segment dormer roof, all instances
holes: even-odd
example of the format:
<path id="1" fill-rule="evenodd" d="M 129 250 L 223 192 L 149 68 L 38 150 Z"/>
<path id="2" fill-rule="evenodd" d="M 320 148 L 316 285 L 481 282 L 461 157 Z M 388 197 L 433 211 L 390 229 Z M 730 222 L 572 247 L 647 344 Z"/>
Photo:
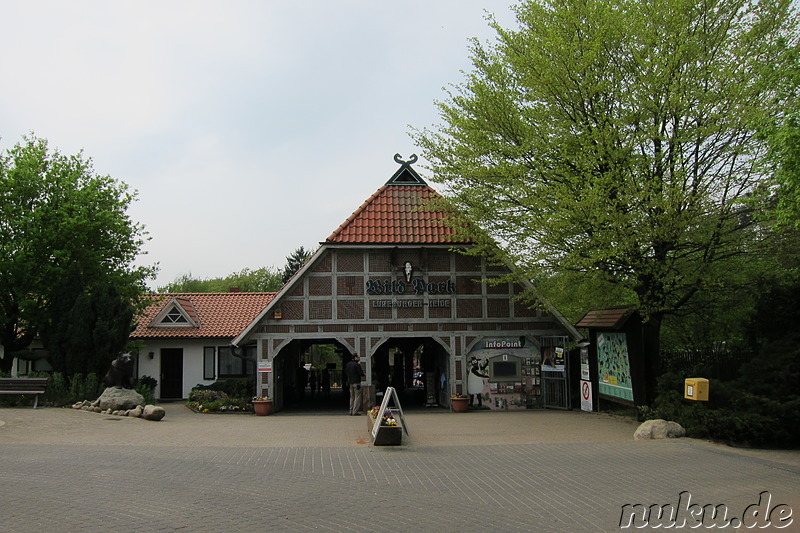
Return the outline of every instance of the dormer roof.
<path id="1" fill-rule="evenodd" d="M 200 324 L 197 311 L 191 299 L 183 297 L 173 296 L 168 301 L 150 322 L 150 327 L 192 327 L 199 328 Z"/>
<path id="2" fill-rule="evenodd" d="M 276 293 L 270 292 L 231 292 L 229 293 L 182 293 L 152 294 L 147 297 L 152 301 L 138 318 L 138 325 L 131 334 L 132 339 L 145 338 L 234 338 L 271 302 Z"/>

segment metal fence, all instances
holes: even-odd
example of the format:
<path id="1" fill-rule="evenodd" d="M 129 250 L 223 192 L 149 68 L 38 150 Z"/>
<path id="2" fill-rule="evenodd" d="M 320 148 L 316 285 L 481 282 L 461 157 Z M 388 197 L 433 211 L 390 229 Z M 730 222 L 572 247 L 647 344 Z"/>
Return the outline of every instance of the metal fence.
<path id="1" fill-rule="evenodd" d="M 662 371 L 667 372 L 674 372 L 685 375 L 698 373 L 707 374 L 701 377 L 706 377 L 727 380 L 735 378 L 742 363 L 753 358 L 754 354 L 749 349 L 733 350 L 705 349 L 693 349 L 695 350 L 663 351 L 661 355 Z"/>

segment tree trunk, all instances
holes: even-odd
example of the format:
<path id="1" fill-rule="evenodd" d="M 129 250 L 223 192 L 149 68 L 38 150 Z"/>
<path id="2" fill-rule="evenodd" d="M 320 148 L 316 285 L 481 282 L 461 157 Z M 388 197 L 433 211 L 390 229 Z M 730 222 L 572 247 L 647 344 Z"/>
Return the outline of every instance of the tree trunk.
<path id="1" fill-rule="evenodd" d="M 642 345 L 644 358 L 645 376 L 645 402 L 648 406 L 652 405 L 657 394 L 657 382 L 661 372 L 660 334 L 660 330 L 663 318 L 663 314 L 657 313 L 651 315 L 642 325 Z"/>

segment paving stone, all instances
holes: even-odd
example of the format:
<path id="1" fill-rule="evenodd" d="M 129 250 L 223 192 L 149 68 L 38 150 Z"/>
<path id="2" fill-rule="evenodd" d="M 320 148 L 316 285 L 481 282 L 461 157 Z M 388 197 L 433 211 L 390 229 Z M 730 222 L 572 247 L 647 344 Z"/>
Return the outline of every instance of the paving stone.
<path id="1" fill-rule="evenodd" d="M 689 490 L 695 503 L 725 504 L 734 516 L 758 500 L 760 491 L 770 491 L 774 501 L 800 509 L 800 453 L 739 450 L 691 439 L 660 441 L 633 441 L 635 423 L 598 414 L 537 412 L 485 414 L 407 413 L 411 437 L 398 447 L 375 447 L 365 442 L 364 419 L 337 415 L 256 417 L 193 415 L 175 405 L 167 407 L 167 417 L 158 423 L 128 418 L 110 423 L 100 414 L 54 409 L 29 410 L 0 409 L 0 491 L 0 531 L 24 532 L 295 531 L 533 531 L 617 531 L 623 504 L 677 504 L 680 492 Z"/>

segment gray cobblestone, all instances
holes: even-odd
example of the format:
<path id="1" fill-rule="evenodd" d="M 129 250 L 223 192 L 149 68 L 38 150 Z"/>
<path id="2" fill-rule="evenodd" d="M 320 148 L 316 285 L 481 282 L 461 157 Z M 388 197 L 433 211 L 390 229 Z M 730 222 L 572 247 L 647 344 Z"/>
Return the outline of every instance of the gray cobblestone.
<path id="1" fill-rule="evenodd" d="M 800 463 L 797 452 L 770 453 L 734 449 L 690 439 L 645 442 L 633 441 L 629 423 L 608 417 L 575 413 L 523 413 L 518 416 L 492 415 L 406 414 L 413 434 L 402 447 L 375 447 L 364 443 L 364 421 L 330 415 L 285 417 L 189 416 L 174 406 L 167 411 L 173 422 L 105 421 L 101 415 L 82 416 L 67 410 L 0 410 L 0 471 L 0 532 L 76 531 L 87 532 L 235 531 L 240 532 L 293 531 L 510 531 L 617 531 L 621 506 L 627 503 L 658 504 L 677 503 L 679 492 L 690 491 L 695 502 L 727 505 L 734 515 L 758 500 L 759 491 L 768 490 L 778 502 L 800 509 L 798 482 Z M 539 439 L 524 436 L 532 428 L 549 427 Z M 451 429 L 459 435 L 449 441 L 440 434 Z M 317 426 L 321 434 L 312 433 L 307 425 Z M 269 427 L 277 433 L 260 433 Z M 460 426 L 469 420 L 469 430 Z"/>

